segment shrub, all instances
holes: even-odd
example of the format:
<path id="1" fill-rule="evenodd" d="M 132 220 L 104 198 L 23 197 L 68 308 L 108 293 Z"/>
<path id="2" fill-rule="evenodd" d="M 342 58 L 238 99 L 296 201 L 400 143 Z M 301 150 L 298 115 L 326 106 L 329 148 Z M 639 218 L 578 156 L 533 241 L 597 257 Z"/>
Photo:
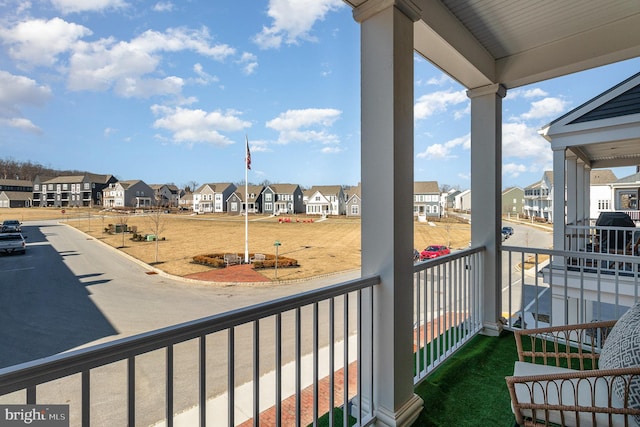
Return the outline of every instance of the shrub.
<path id="1" fill-rule="evenodd" d="M 221 268 L 225 267 L 224 257 L 224 253 L 215 253 L 211 254 L 204 254 L 193 256 L 193 263 L 207 266 L 215 268 Z M 254 269 L 258 269 L 275 268 L 275 255 L 265 254 L 265 261 L 256 261 L 253 263 Z M 278 256 L 278 268 L 292 268 L 299 267 L 298 261 L 294 259 L 282 256 Z M 252 257 L 256 254 L 250 253 L 249 256 Z M 242 257 L 245 254 L 236 254 Z"/>

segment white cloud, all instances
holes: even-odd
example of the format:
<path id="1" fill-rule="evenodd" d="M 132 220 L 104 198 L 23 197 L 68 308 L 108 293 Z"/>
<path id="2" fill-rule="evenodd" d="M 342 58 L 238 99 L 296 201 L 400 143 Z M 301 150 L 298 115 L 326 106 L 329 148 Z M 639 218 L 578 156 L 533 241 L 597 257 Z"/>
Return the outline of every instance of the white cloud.
<path id="1" fill-rule="evenodd" d="M 515 178 L 519 176 L 519 175 L 523 173 L 530 172 L 530 168 L 523 164 L 507 163 L 502 165 L 502 171 L 503 175 L 511 178 Z"/>
<path id="2" fill-rule="evenodd" d="M 31 132 L 41 133 L 40 129 L 28 119 L 23 118 L 20 109 L 21 106 L 38 106 L 42 105 L 48 101 L 52 95 L 51 89 L 47 86 L 38 85 L 37 82 L 27 77 L 14 75 L 2 70 L 0 70 L 0 105 L 0 127 L 10 127 Z"/>
<path id="3" fill-rule="evenodd" d="M 262 31 L 254 36 L 254 41 L 261 49 L 279 48 L 283 43 L 288 44 L 297 44 L 301 40 L 313 41 L 315 39 L 309 34 L 316 21 L 323 20 L 327 13 L 337 10 L 345 5 L 343 0 L 270 0 L 267 13 L 274 23 L 269 27 L 263 27 Z"/>
<path id="4" fill-rule="evenodd" d="M 117 93 L 122 96 L 145 96 L 177 94 L 183 83 L 180 77 L 151 78 L 147 76 L 158 71 L 162 52 L 174 52 L 190 50 L 220 61 L 236 53 L 234 49 L 225 44 L 211 45 L 209 41 L 210 37 L 206 29 L 196 30 L 181 28 L 172 28 L 163 33 L 149 30 L 129 42 L 117 42 L 112 39 L 102 39 L 93 43 L 79 42 L 71 58 L 68 85 L 71 90 L 106 90 L 115 86 Z"/>
<path id="5" fill-rule="evenodd" d="M 447 84 L 451 84 L 455 82 L 453 79 L 446 74 L 442 73 L 441 75 L 437 77 L 433 77 L 427 80 L 426 84 L 429 85 L 443 86 Z"/>
<path id="6" fill-rule="evenodd" d="M 121 0 L 50 0 L 53 5 L 64 14 L 80 12 L 95 11 L 102 11 L 112 9 L 117 9 L 127 7 L 127 3 Z"/>
<path id="7" fill-rule="evenodd" d="M 0 118 L 0 127 L 9 127 L 19 129 L 25 131 L 39 134 L 42 133 L 41 129 L 34 124 L 30 120 L 23 118 Z"/>
<path id="8" fill-rule="evenodd" d="M 502 138 L 503 158 L 515 158 L 526 159 L 535 165 L 535 170 L 540 170 L 552 163 L 552 151 L 548 142 L 537 133 L 537 129 L 524 123 L 504 123 L 503 126 Z"/>
<path id="9" fill-rule="evenodd" d="M 453 149 L 457 147 L 461 147 L 466 150 L 469 150 L 470 146 L 470 134 L 465 134 L 467 135 L 450 140 L 443 144 L 435 144 L 431 145 L 424 151 L 417 154 L 416 158 L 437 159 L 455 158 L 459 156 L 452 154 Z"/>
<path id="10" fill-rule="evenodd" d="M 154 128 L 163 129 L 172 133 L 172 140 L 177 143 L 185 143 L 190 144 L 203 142 L 218 145 L 227 145 L 234 142 L 220 132 L 240 131 L 250 127 L 252 123 L 239 119 L 240 113 L 236 111 L 230 111 L 222 112 L 218 111 L 208 112 L 199 109 L 173 108 L 159 105 L 155 105 L 150 108 L 154 114 L 160 117 L 154 123 Z"/>
<path id="11" fill-rule="evenodd" d="M 329 146 L 331 147 L 326 147 L 322 148 L 321 152 L 324 154 L 335 154 L 340 153 L 344 151 L 342 148 L 335 146 Z"/>
<path id="12" fill-rule="evenodd" d="M 237 63 L 243 65 L 243 72 L 247 75 L 253 74 L 258 66 L 257 57 L 253 53 L 244 52 L 241 56 Z"/>
<path id="13" fill-rule="evenodd" d="M 547 92 L 539 88 L 533 88 L 531 89 L 515 89 L 507 91 L 506 100 L 510 100 L 520 98 L 539 98 L 547 96 L 548 94 Z"/>
<path id="14" fill-rule="evenodd" d="M 195 79 L 196 83 L 203 85 L 207 85 L 212 82 L 217 82 L 220 80 L 215 76 L 211 75 L 204 71 L 203 67 L 200 63 L 196 63 L 193 67 L 193 71 L 199 78 Z"/>
<path id="15" fill-rule="evenodd" d="M 470 102 L 464 90 L 458 91 L 447 90 L 445 91 L 439 91 L 423 95 L 418 99 L 414 107 L 414 116 L 416 120 L 424 119 L 436 113 L 445 111 L 451 106 Z"/>
<path id="16" fill-rule="evenodd" d="M 153 10 L 157 12 L 169 12 L 173 10 L 174 10 L 174 4 L 168 1 L 160 1 L 153 6 Z"/>
<path id="17" fill-rule="evenodd" d="M 520 116 L 524 120 L 539 119 L 557 116 L 565 111 L 567 106 L 567 102 L 560 98 L 552 97 L 548 97 L 541 100 L 532 102 L 530 110 Z"/>
<path id="18" fill-rule="evenodd" d="M 328 132 L 327 130 L 341 116 L 341 111 L 334 109 L 311 109 L 289 110 L 280 114 L 278 117 L 267 122 L 266 126 L 279 132 L 278 143 L 285 144 L 292 142 L 310 142 L 314 141 L 326 144 L 335 144 L 339 143 L 339 138 L 335 135 Z"/>
<path id="19" fill-rule="evenodd" d="M 9 53 L 11 57 L 23 63 L 28 67 L 35 66 L 52 66 L 57 63 L 59 55 L 72 50 L 74 46 L 81 38 L 93 34 L 89 29 L 81 25 L 67 22 L 59 18 L 48 20 L 37 19 L 22 22 L 11 28 L 0 28 L 0 38 L 9 48 Z"/>

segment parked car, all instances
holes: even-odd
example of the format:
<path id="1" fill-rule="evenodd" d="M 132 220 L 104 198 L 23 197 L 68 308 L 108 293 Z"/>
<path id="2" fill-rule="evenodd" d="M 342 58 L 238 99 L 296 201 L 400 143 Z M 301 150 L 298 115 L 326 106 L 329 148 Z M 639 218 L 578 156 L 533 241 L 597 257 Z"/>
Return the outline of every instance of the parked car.
<path id="1" fill-rule="evenodd" d="M 12 232 L 21 232 L 21 225 L 20 221 L 16 220 L 4 220 L 1 227 L 1 232 L 5 233 Z"/>
<path id="2" fill-rule="evenodd" d="M 24 254 L 26 251 L 26 244 L 25 239 L 21 233 L 9 232 L 11 233 L 4 233 L 0 234 L 0 252 L 11 253 L 17 253 Z"/>
<path id="3" fill-rule="evenodd" d="M 503 234 L 507 234 L 507 236 L 509 236 L 513 235 L 514 231 L 515 230 L 511 227 L 509 226 L 506 226 L 502 227 L 502 232 Z"/>
<path id="4" fill-rule="evenodd" d="M 431 245 L 426 248 L 420 254 L 420 261 L 424 260 L 436 258 L 440 256 L 450 254 L 450 250 L 447 246 L 441 245 Z"/>

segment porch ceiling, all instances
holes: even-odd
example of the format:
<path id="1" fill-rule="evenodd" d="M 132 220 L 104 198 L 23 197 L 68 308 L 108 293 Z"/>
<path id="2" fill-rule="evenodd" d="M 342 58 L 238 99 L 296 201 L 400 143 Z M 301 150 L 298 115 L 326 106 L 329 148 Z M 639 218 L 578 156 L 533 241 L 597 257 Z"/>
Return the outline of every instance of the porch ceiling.
<path id="1" fill-rule="evenodd" d="M 613 0 L 536 0 L 520 1 L 496 0 L 412 0 L 421 11 L 422 18 L 415 23 L 414 47 L 416 51 L 453 78 L 469 89 L 499 83 L 508 88 L 516 87 L 640 56 L 640 2 Z M 345 0 L 351 7 L 356 7 L 370 0 Z"/>

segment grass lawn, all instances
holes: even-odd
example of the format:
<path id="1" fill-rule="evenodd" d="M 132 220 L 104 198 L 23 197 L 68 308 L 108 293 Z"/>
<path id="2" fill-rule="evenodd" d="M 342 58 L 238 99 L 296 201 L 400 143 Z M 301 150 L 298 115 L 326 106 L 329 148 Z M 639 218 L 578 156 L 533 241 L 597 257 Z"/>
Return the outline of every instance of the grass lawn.
<path id="1" fill-rule="evenodd" d="M 113 234 L 104 233 L 104 229 L 110 224 L 125 222 L 129 228 L 135 225 L 139 234 L 154 234 L 158 228 L 160 237 L 165 239 L 158 242 L 156 267 L 170 274 L 181 276 L 208 270 L 206 266 L 193 264 L 192 259 L 194 255 L 221 252 L 234 252 L 244 254 L 245 238 L 245 228 L 244 217 L 221 214 L 191 215 L 187 213 L 162 215 L 157 228 L 152 215 L 118 215 L 114 213 L 85 208 L 68 208 L 63 215 L 60 209 L 44 208 L 6 209 L 0 209 L 0 220 L 14 218 L 22 221 L 46 219 L 56 219 L 73 227 L 144 262 L 151 264 L 156 263 L 156 242 L 151 241 L 137 242 L 130 240 L 131 235 Z M 278 254 L 299 260 L 300 268 L 278 269 L 278 280 L 295 280 L 360 268 L 360 220 L 343 217 L 330 217 L 324 221 L 318 221 L 319 217 L 291 216 L 290 223 L 279 223 L 278 218 L 256 215 L 249 216 L 249 252 L 255 253 L 275 254 L 274 242 L 279 240 Z M 468 247 L 470 236 L 470 225 L 456 222 L 419 223 L 414 222 L 414 245 L 419 251 L 431 244 L 445 244 L 455 250 Z M 274 279 L 276 273 L 272 270 L 260 270 L 269 278 Z"/>

